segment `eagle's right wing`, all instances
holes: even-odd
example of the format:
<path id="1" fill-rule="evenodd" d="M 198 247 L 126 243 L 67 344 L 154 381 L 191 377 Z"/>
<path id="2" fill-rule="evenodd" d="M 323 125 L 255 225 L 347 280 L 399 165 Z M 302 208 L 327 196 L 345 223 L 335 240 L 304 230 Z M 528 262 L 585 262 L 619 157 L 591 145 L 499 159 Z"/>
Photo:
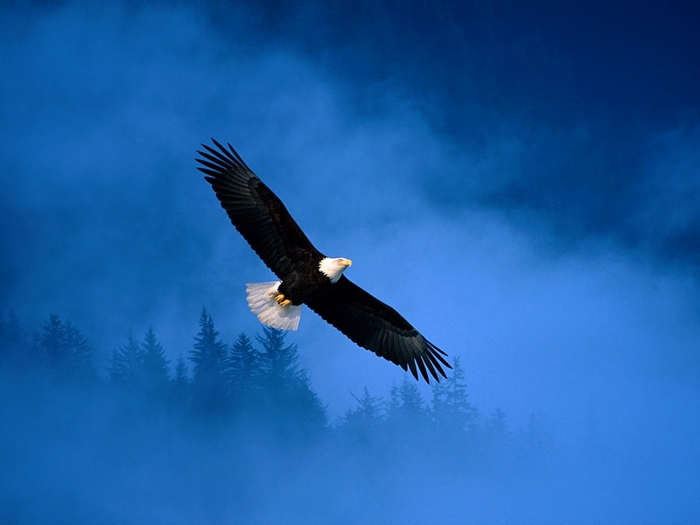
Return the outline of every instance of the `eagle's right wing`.
<path id="1" fill-rule="evenodd" d="M 306 301 L 307 305 L 321 317 L 360 346 L 400 366 L 405 370 L 409 369 L 417 380 L 419 371 L 425 381 L 429 383 L 429 375 L 439 381 L 440 376 L 446 377 L 443 367 L 452 368 L 443 356 L 448 355 L 431 343 L 394 309 L 373 296 L 343 276 L 338 282 L 325 288 L 323 292 Z"/>
<path id="2" fill-rule="evenodd" d="M 230 144 L 227 149 L 215 140 L 211 139 L 218 149 L 203 144 L 204 151 L 198 151 L 202 158 L 195 159 L 203 166 L 197 169 L 206 174 L 205 178 L 212 186 L 222 206 L 227 213 L 232 223 L 266 265 L 281 279 L 290 271 L 293 264 L 304 251 L 320 255 L 301 229 L 291 216 L 282 202 L 249 168 Z"/>

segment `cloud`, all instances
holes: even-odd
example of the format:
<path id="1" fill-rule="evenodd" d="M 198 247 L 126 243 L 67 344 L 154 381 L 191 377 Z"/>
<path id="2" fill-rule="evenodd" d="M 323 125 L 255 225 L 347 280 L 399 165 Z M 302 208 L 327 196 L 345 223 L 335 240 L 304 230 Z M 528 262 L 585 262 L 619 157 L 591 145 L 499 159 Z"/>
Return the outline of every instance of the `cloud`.
<path id="1" fill-rule="evenodd" d="M 651 249 L 663 254 L 672 260 L 687 264 L 696 269 L 700 255 L 699 232 L 700 216 L 698 210 L 700 210 L 700 165 L 700 128 L 695 124 L 691 127 L 682 127 L 661 133 L 650 139 L 650 147 L 654 153 L 647 167 L 646 178 L 638 185 L 638 192 L 644 205 L 638 208 L 632 222 L 632 228 L 640 233 L 641 241 Z"/>

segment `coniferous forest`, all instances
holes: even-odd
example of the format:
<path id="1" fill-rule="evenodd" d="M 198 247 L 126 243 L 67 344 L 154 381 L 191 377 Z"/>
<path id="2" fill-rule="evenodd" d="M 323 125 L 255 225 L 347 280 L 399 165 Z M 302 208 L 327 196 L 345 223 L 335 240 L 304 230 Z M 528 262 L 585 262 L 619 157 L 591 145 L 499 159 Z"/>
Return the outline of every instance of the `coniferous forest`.
<path id="1" fill-rule="evenodd" d="M 424 399 L 410 374 L 384 394 L 365 390 L 353 394 L 355 404 L 342 416 L 330 422 L 325 405 L 314 390 L 295 345 L 286 342 L 286 333 L 261 326 L 259 334 L 240 334 L 235 341 L 222 341 L 211 314 L 203 309 L 188 353 L 170 361 L 153 327 L 142 334 L 130 333 L 111 349 L 106 370 L 96 366 L 98 352 L 76 325 L 53 314 L 37 328 L 23 326 L 12 312 L 0 322 L 0 349 L 4 470 L 13 476 L 3 482 L 2 523 L 29 518 L 37 522 L 76 523 L 142 523 L 153 519 L 162 523 L 301 522 L 346 522 L 414 519 L 430 522 L 430 509 L 412 502 L 411 494 L 417 491 L 435 492 L 436 499 L 460 497 L 455 477 L 466 485 L 536 469 L 550 454 L 548 431 L 534 414 L 525 428 L 510 429 L 504 412 L 497 407 L 485 413 L 470 403 L 464 370 L 456 358 L 448 378 L 432 386 L 430 399 Z M 27 492 L 41 491 L 41 504 L 26 501 Z M 440 480 L 450 478 L 449 488 Z"/>

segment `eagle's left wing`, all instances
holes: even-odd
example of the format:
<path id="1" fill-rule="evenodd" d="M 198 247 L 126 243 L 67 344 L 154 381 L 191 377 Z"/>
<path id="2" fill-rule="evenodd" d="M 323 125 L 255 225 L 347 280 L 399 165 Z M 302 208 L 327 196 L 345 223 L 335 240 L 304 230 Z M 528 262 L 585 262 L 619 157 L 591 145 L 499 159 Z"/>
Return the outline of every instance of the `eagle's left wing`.
<path id="1" fill-rule="evenodd" d="M 222 206 L 226 211 L 232 223 L 262 260 L 280 279 L 284 279 L 297 260 L 310 253 L 314 257 L 321 256 L 289 213 L 283 203 L 250 169 L 231 145 L 227 148 L 212 139 L 216 148 L 203 144 L 204 150 L 197 151 L 202 157 L 196 159 L 201 165 L 198 169 L 206 175 L 206 179 L 212 186 Z"/>
<path id="2" fill-rule="evenodd" d="M 327 287 L 323 292 L 305 303 L 320 316 L 360 346 L 400 366 L 405 370 L 409 369 L 417 380 L 419 370 L 425 381 L 429 383 L 429 375 L 439 381 L 439 375 L 446 377 L 443 367 L 452 368 L 443 356 L 448 355 L 428 341 L 404 318 L 394 309 L 376 298 L 343 276 L 338 282 Z"/>

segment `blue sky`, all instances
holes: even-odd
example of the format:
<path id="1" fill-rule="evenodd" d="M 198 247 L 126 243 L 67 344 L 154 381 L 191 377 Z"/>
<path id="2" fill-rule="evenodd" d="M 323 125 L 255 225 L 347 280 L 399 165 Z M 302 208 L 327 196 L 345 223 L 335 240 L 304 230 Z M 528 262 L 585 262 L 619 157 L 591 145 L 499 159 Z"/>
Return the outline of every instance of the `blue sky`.
<path id="1" fill-rule="evenodd" d="M 354 260 L 347 276 L 399 310 L 431 340 L 465 365 L 472 400 L 486 411 L 500 405 L 517 426 L 534 410 L 550 422 L 564 451 L 575 451 L 595 418 L 603 443 L 619 461 L 618 476 L 647 461 L 678 516 L 699 516 L 688 495 L 698 490 L 700 390 L 700 55 L 699 12 L 692 2 L 590 3 L 576 7 L 556 2 L 472 2 L 461 7 L 439 2 L 346 4 L 329 8 L 321 2 L 261 3 L 250 1 L 232 7 L 196 2 L 134 4 L 114 1 L 98 8 L 82 2 L 18 3 L 0 9 L 0 158 L 3 168 L 0 183 L 0 307 L 35 325 L 54 312 L 74 322 L 105 355 L 124 341 L 130 329 L 140 334 L 152 324 L 172 360 L 188 351 L 202 306 L 209 308 L 224 339 L 259 330 L 244 301 L 244 283 L 271 280 L 271 275 L 236 233 L 195 167 L 195 150 L 210 137 L 233 144 L 248 164 L 278 194 L 321 252 Z M 333 414 L 342 414 L 365 385 L 380 395 L 403 378 L 403 371 L 358 348 L 306 310 L 298 333 L 292 335 L 314 386 Z M 679 478 L 685 489 L 674 493 Z"/>

